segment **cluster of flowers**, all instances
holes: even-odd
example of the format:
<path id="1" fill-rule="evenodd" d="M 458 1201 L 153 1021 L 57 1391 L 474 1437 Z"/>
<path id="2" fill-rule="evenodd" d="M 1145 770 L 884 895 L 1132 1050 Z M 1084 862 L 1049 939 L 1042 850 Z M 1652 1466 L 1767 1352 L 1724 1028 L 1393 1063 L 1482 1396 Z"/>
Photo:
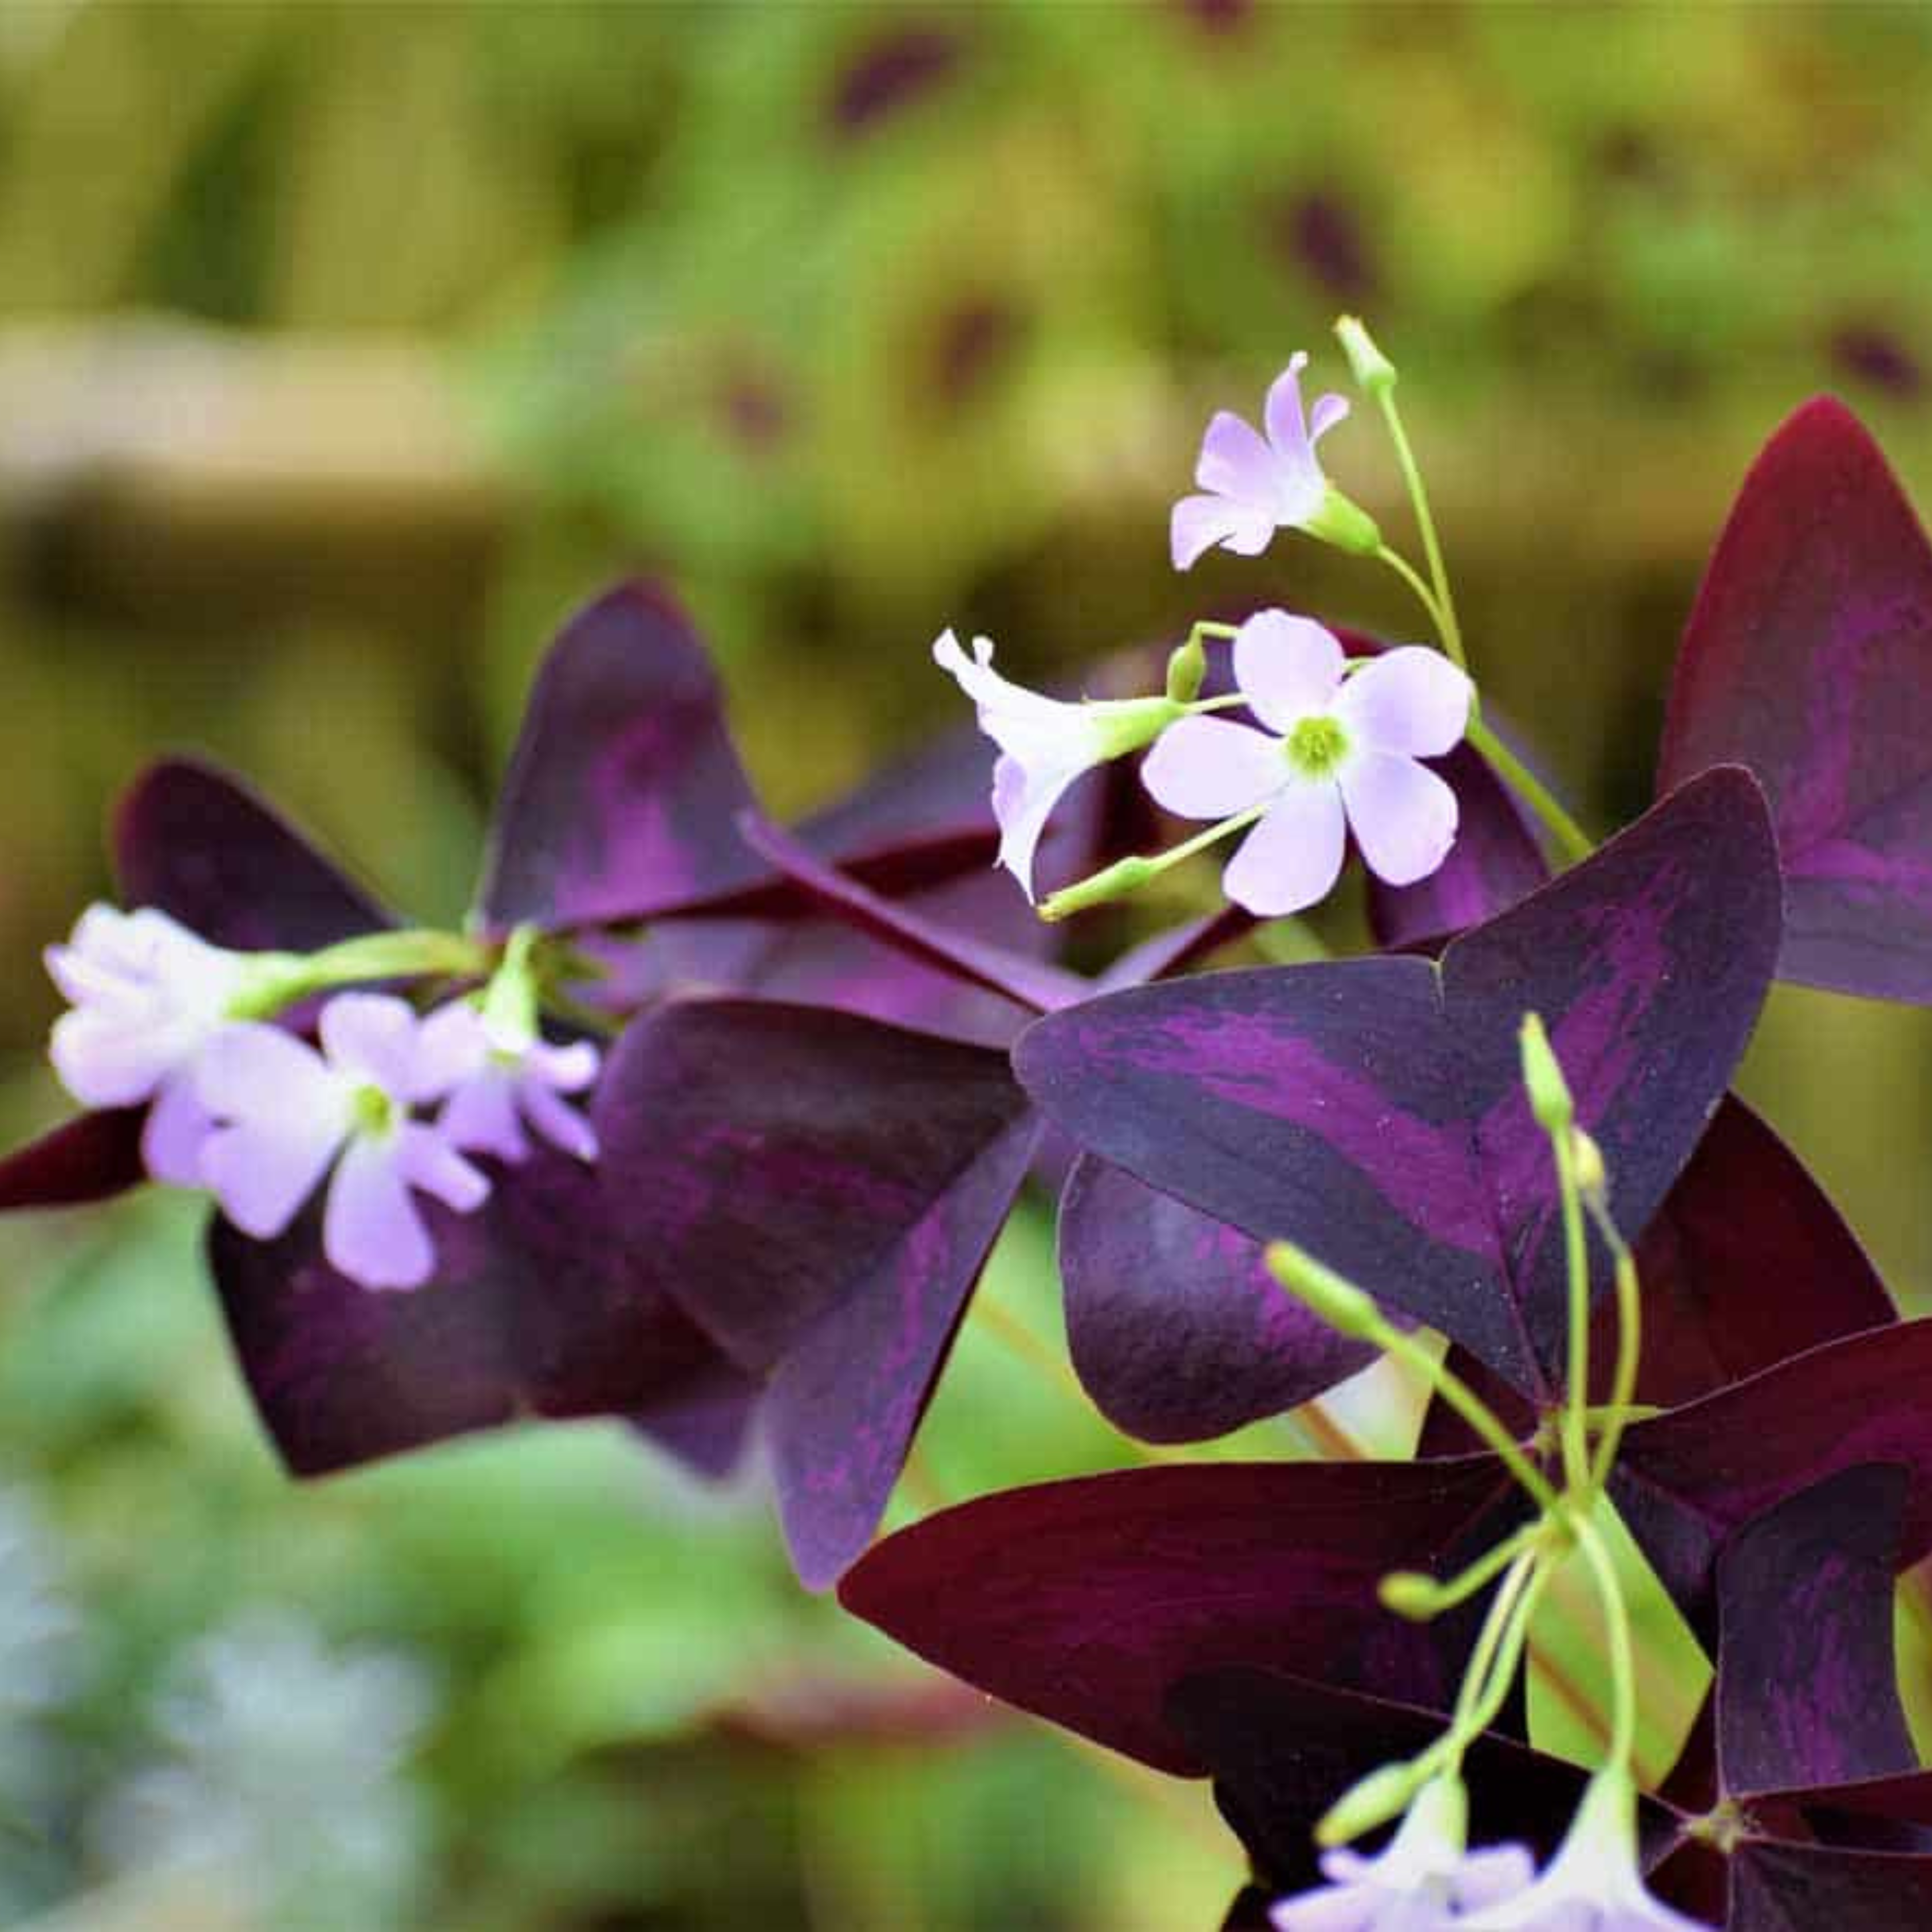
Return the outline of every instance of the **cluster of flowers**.
<path id="1" fill-rule="evenodd" d="M 1352 322 L 1342 340 L 1409 481 L 1426 574 L 1324 476 L 1313 451 L 1344 407 L 1300 408 L 1298 357 L 1270 391 L 1264 433 L 1219 416 L 1172 530 L 1177 566 L 1295 528 L 1389 568 L 1416 593 L 1439 646 L 1381 646 L 1276 608 L 1192 628 L 1154 695 L 1070 704 L 1017 688 L 948 632 L 935 648 L 999 748 L 986 825 L 984 742 L 966 733 L 788 832 L 758 814 L 697 640 L 662 593 L 628 586 L 572 620 L 539 673 L 462 934 L 402 928 L 239 786 L 196 765 L 164 764 L 136 782 L 116 821 L 127 916 L 96 908 L 49 964 L 74 1007 L 56 1026 L 56 1064 L 88 1112 L 0 1163 L 0 1208 L 96 1200 L 149 1175 L 206 1188 L 218 1206 L 208 1257 L 244 1376 L 285 1461 L 310 1475 L 523 1416 L 616 1415 L 698 1470 L 722 1472 L 758 1431 L 799 1575 L 964 1682 L 1166 1772 L 1212 1777 L 1254 1869 L 1231 1929 L 1637 1932 L 1720 1920 L 1734 1932 L 1932 1924 L 1932 1796 L 1900 1707 L 1891 1614 L 1897 1574 L 1932 1551 L 1932 1322 L 1906 1322 L 1816 1183 L 1728 1087 L 1772 979 L 1932 1004 L 1932 549 L 1869 436 L 1833 403 L 1801 410 L 1754 469 L 1712 563 L 1678 662 L 1654 807 L 1598 848 L 1484 717 L 1388 362 Z M 1413 1458 L 1375 1460 L 1325 1418 L 1331 1460 L 1139 1468 L 992 1495 L 874 1539 L 992 1246 L 1028 1180 L 1056 1190 L 1070 1353 L 1095 1406 L 1129 1436 L 1180 1445 L 1299 1410 L 1381 1354 L 1406 1359 L 1431 1393 Z M 1520 1671 L 1539 1591 L 1566 1554 L 1588 1561 L 1608 1630 L 1610 1724 L 1588 1776 L 1529 1748 Z M 1675 1750 L 1638 1762 L 1624 1581 L 1600 1546 L 1612 1519 L 1714 1656 L 1708 1715 Z M 1054 926 L 1239 834 L 1221 906 L 1131 947 L 1093 980 L 1053 962 Z M 1367 863 L 1374 956 L 1193 975 L 1198 961 L 1333 886 L 1352 839 Z M 1206 830 L 1150 856 L 1130 850 L 1141 804 L 1116 762 L 1138 753 L 1144 792 Z M 1106 688 L 1145 691 L 1159 674 L 1139 662 Z"/>
<path id="2" fill-rule="evenodd" d="M 488 1196 L 490 1181 L 466 1151 L 519 1162 L 532 1150 L 524 1126 L 579 1160 L 595 1159 L 596 1138 L 586 1120 L 561 1098 L 593 1083 L 599 1050 L 586 1040 L 552 1046 L 530 1029 L 493 1024 L 477 1000 L 457 998 L 422 1016 L 404 999 L 383 992 L 342 992 L 326 999 L 314 1022 L 320 1045 L 250 1015 L 298 986 L 315 978 L 312 964 L 256 958 L 209 944 L 156 908 L 124 912 L 98 904 L 84 912 L 68 944 L 47 950 L 48 971 L 71 1006 L 55 1024 L 50 1052 L 63 1084 L 83 1106 L 100 1109 L 145 1106 L 140 1154 L 154 1180 L 208 1190 L 234 1226 L 260 1240 L 280 1236 L 328 1176 L 322 1247 L 332 1266 L 369 1288 L 414 1288 L 434 1273 L 435 1250 L 412 1196 L 419 1190 L 459 1213 L 475 1210 Z"/>
<path id="3" fill-rule="evenodd" d="M 1370 871 L 1393 886 L 1415 884 L 1440 867 L 1456 834 L 1457 796 L 1422 760 L 1446 755 L 1465 736 L 1474 689 L 1465 670 L 1429 648 L 1405 646 L 1351 665 L 1336 635 L 1310 619 L 1269 608 L 1235 627 L 1200 624 L 1171 668 L 1166 697 L 1073 704 L 1017 687 L 992 668 L 992 643 L 980 637 L 969 659 L 950 629 L 935 642 L 934 656 L 976 703 L 980 726 L 1000 746 L 992 803 L 1003 836 L 1000 858 L 1032 897 L 1032 858 L 1042 831 L 1066 788 L 1092 766 L 1151 745 L 1141 779 L 1156 802 L 1179 817 L 1216 821 L 1214 830 L 1171 860 L 1239 830 L 1247 832 L 1222 879 L 1228 898 L 1262 918 L 1293 914 L 1325 898 L 1340 877 L 1351 831 Z M 1204 494 L 1184 499 L 1173 510 L 1173 560 L 1186 569 L 1211 546 L 1258 555 L 1279 528 L 1298 527 L 1372 554 L 1386 555 L 1374 524 L 1322 476 L 1314 442 L 1348 413 L 1345 398 L 1325 394 L 1305 419 L 1298 382 L 1306 356 L 1297 355 L 1268 392 L 1265 439 L 1238 416 L 1217 413 L 1207 432 L 1196 474 Z M 1232 636 L 1234 693 L 1200 700 L 1202 637 Z M 1076 889 L 1047 902 L 1048 917 L 1093 902 Z M 1202 714 L 1244 703 L 1257 723 L 1234 723 Z"/>

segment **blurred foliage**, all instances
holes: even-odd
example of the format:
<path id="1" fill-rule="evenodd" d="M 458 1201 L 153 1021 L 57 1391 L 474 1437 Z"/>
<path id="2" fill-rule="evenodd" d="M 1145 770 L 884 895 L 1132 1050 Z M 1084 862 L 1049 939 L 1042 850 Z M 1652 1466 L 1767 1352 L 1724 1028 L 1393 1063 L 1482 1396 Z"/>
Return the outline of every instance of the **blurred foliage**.
<path id="1" fill-rule="evenodd" d="M 1169 572 L 1164 525 L 1211 408 L 1252 409 L 1289 349 L 1324 350 L 1336 309 L 1361 308 L 1397 357 L 1484 682 L 1604 824 L 1642 802 L 1670 656 L 1702 560 L 1749 454 L 1805 392 L 1841 388 L 1931 501 L 1932 15 L 1918 4 L 1721 8 L 1254 4 L 292 4 L 17 0 L 0 10 L 0 753 L 8 773 L 0 940 L 14 970 L 0 1121 L 24 1126 L 58 1108 L 32 1058 L 54 1004 L 34 956 L 105 884 L 102 802 L 159 744 L 198 743 L 248 770 L 400 906 L 455 916 L 530 669 L 561 612 L 626 568 L 664 572 L 697 607 L 723 660 L 752 769 L 778 809 L 810 803 L 958 710 L 926 656 L 944 624 L 991 633 L 1016 676 L 1058 671 L 1232 601 L 1274 598 L 1400 633 L 1414 622 L 1389 587 L 1306 545 Z M 787 1718 L 927 1682 L 793 1586 L 754 1500 L 694 1497 L 613 1430 L 520 1431 L 303 1490 L 275 1472 L 237 1389 L 178 1202 L 0 1229 L 15 1288 L 0 1314 L 0 1450 L 21 1514 L 0 1516 L 0 1664 L 48 1604 L 68 1605 L 87 1664 L 44 1700 L 0 1685 L 0 1871 L 41 1905 L 80 1888 L 95 1925 L 246 1923 L 260 1902 L 127 1903 L 101 1808 L 157 1766 L 197 1761 L 161 1714 L 210 1638 L 253 1608 L 297 1615 L 318 1671 L 368 1646 L 415 1662 L 436 1688 L 422 1751 L 395 1767 L 425 1820 L 410 1854 L 417 1923 L 481 1928 L 1168 1928 L 1207 1924 L 1233 1869 L 1197 1792 L 1120 1796 L 1060 1741 L 977 1718 L 926 1747 L 886 1734 L 808 1751 L 724 1710 L 767 1700 Z M 1748 1084 L 1825 1174 L 1906 1294 L 1932 1280 L 1932 1222 L 1917 1174 L 1932 1142 L 1932 1021 L 1780 992 Z M 1122 1448 L 1060 1394 L 1028 1382 L 974 1328 L 928 1429 L 922 1480 L 950 1496 L 1120 1459 Z M 1058 1347 L 1046 1226 L 1036 1215 L 1009 1242 L 1001 1291 Z M 1370 425 L 1327 446 L 1346 484 L 1400 528 L 1394 468 Z M 15 1786 L 10 1740 L 31 1735 L 35 1774 Z"/>

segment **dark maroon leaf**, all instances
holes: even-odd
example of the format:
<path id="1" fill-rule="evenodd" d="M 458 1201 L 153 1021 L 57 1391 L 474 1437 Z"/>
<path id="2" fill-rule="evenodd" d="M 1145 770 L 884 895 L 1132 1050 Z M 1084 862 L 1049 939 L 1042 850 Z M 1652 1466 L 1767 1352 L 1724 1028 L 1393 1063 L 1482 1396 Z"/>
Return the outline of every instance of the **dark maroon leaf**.
<path id="1" fill-rule="evenodd" d="M 971 1286 L 1018 1187 L 1037 1127 L 1001 1054 L 818 1009 L 742 1000 L 678 1005 L 643 1018 L 627 1030 L 608 1060 L 596 1108 L 610 1213 L 620 1238 L 646 1278 L 678 1301 L 743 1369 L 771 1377 L 764 1413 L 773 1447 L 782 1510 L 801 1576 L 822 1586 L 857 1553 L 876 1526 Z"/>
<path id="2" fill-rule="evenodd" d="M 1756 1015 L 1776 950 L 1778 904 L 1776 861 L 1760 794 L 1746 772 L 1708 773 L 1663 803 L 1582 865 L 1448 947 L 1441 961 L 1390 957 L 1226 974 L 1112 994 L 1042 1020 L 1019 1040 L 1016 1069 L 1046 1113 L 1090 1150 L 1258 1239 L 1288 1236 L 1403 1311 L 1450 1334 L 1520 1385 L 1540 1394 L 1561 1348 L 1565 1294 L 1551 1160 L 1521 1091 L 1516 1036 L 1525 1011 L 1541 1012 L 1578 1098 L 1579 1117 L 1604 1148 L 1625 1225 L 1640 1228 L 1664 1196 L 1717 1106 Z"/>
<path id="3" fill-rule="evenodd" d="M 80 1205 L 107 1199 L 142 1183 L 146 1178 L 140 1148 L 146 1111 L 143 1106 L 82 1113 L 0 1159 L 0 1210 Z"/>
<path id="4" fill-rule="evenodd" d="M 391 923 L 389 916 L 246 787 L 211 766 L 172 758 L 148 766 L 124 792 L 115 812 L 112 839 L 120 886 L 128 905 L 157 907 L 213 944 L 238 950 L 308 952 Z"/>
<path id="5" fill-rule="evenodd" d="M 568 621 L 540 669 L 495 813 L 478 902 L 483 917 L 498 930 L 527 920 L 548 927 L 633 919 L 679 903 L 721 894 L 762 878 L 766 870 L 742 844 L 734 820 L 754 800 L 726 728 L 720 691 L 708 659 L 685 614 L 661 588 L 634 581 L 607 594 Z"/>
<path id="6" fill-rule="evenodd" d="M 1660 767 L 1660 787 L 1672 787 L 1714 764 L 1744 763 L 1756 772 L 1770 798 L 1786 874 L 1786 915 L 1780 976 L 1838 990 L 1924 1004 L 1932 997 L 1932 548 L 1875 442 L 1853 416 L 1834 399 L 1816 398 L 1799 410 L 1775 434 L 1747 476 L 1705 578 L 1678 656 Z"/>
<path id="7" fill-rule="evenodd" d="M 1276 1895 L 1320 1883 L 1312 1834 L 1318 1819 L 1351 1784 L 1382 1765 L 1418 1756 L 1441 1738 L 1448 1721 L 1444 1712 L 1354 1693 L 1276 1670 L 1234 1666 L 1189 1676 L 1170 1690 L 1166 1708 L 1171 1725 L 1212 1774 L 1222 1811 Z M 1526 1843 L 1541 1858 L 1552 1852 L 1567 1829 L 1586 1779 L 1578 1767 L 1490 1732 L 1472 1744 L 1464 1769 L 1471 1798 L 1470 1844 L 1478 1846 L 1510 1840 Z"/>
<path id="8" fill-rule="evenodd" d="M 1725 1922 L 1726 1932 L 1921 1932 L 1932 1922 L 1932 1856 L 1863 1852 L 1755 1840 L 1742 1847 L 1732 1862 L 1730 1910 Z"/>
<path id="9" fill-rule="evenodd" d="M 1755 1113 L 1729 1096 L 1636 1247 L 1644 1315 L 1638 1400 L 1666 1407 L 1684 1402 L 1758 1372 L 1813 1346 L 1895 1320 L 1897 1311 L 1860 1244 L 1805 1167 Z M 1604 1394 L 1615 1349 L 1615 1306 L 1607 1300 L 1598 1307 L 1593 1358 Z"/>
<path id="10" fill-rule="evenodd" d="M 1414 886 L 1393 888 L 1369 874 L 1367 904 L 1370 926 L 1378 944 L 1386 950 L 1404 950 L 1464 931 L 1504 911 L 1546 883 L 1550 869 L 1518 804 L 1484 759 L 1465 741 L 1444 758 L 1430 762 L 1457 794 L 1460 814 L 1456 840 L 1444 863 L 1432 875 Z"/>
<path id="11" fill-rule="evenodd" d="M 1163 1770 L 1198 1776 L 1209 1768 L 1166 1713 L 1167 1693 L 1183 1677 L 1222 1664 L 1245 1664 L 1316 1675 L 1337 1685 L 1434 1706 L 1453 1693 L 1457 1660 L 1443 1654 L 1449 1632 L 1408 1623 L 1380 1610 L 1375 1592 L 1380 1576 L 1394 1567 L 1453 1564 L 1504 1520 L 1515 1498 L 1493 1458 L 1420 1464 L 1236 1464 L 1137 1469 L 1008 1491 L 944 1511 L 886 1540 L 846 1575 L 839 1593 L 844 1606 L 942 1668 L 991 1694 Z"/>
<path id="12" fill-rule="evenodd" d="M 1706 1600 L 1718 1546 L 1732 1531 L 1803 1489 L 1858 1463 L 1899 1462 L 1910 1476 L 1898 1561 L 1907 1565 L 1932 1548 L 1932 1407 L 1924 1393 L 1932 1384 L 1932 1321 L 1918 1320 L 1871 1330 L 1814 1348 L 1747 1380 L 1633 1426 L 1626 1435 L 1614 1484 L 1626 1520 L 1678 1602 L 1694 1614 Z"/>
<path id="13" fill-rule="evenodd" d="M 335 1273 L 321 1256 L 314 1209 L 278 1241 L 255 1242 L 218 1220 L 210 1232 L 210 1261 L 244 1375 L 284 1460 L 296 1474 L 316 1475 L 532 1412 L 549 1417 L 622 1414 L 647 1429 L 662 1406 L 674 1447 L 696 1403 L 714 1405 L 714 1421 L 694 1458 L 703 1467 L 720 1448 L 715 1408 L 752 1388 L 614 1237 L 595 1172 L 560 1155 L 538 1153 L 513 1170 L 500 1170 L 491 1199 L 474 1215 L 459 1216 L 426 1204 L 440 1263 L 434 1280 L 414 1292 L 368 1291 Z"/>
<path id="14" fill-rule="evenodd" d="M 826 911 L 880 944 L 1020 1006 L 1043 1011 L 1068 1004 L 1086 989 L 1078 978 L 1021 955 L 1009 954 L 981 942 L 970 933 L 924 919 L 916 909 L 883 898 L 819 857 L 801 843 L 758 814 L 747 812 L 739 820 L 745 842 Z"/>
<path id="15" fill-rule="evenodd" d="M 1060 1210 L 1059 1247 L 1070 1348 L 1075 1369 L 1098 1409 L 1125 1433 L 1156 1443 L 1205 1440 L 1298 1405 L 1369 1364 L 1376 1352 L 1366 1345 L 1348 1342 L 1285 1292 L 1264 1268 L 1260 1244 L 1091 1156 L 1082 1156 L 1069 1178 Z"/>
<path id="16" fill-rule="evenodd" d="M 1898 1698 L 1893 1636 L 1895 1558 L 1908 1474 L 1898 1466 L 1865 1465 L 1847 1468 L 1789 1499 L 1744 1527 L 1726 1545 L 1717 1572 L 1721 1636 L 1716 1692 L 1719 1762 L 1724 1790 L 1738 1798 L 1914 1772 L 1918 1764 Z"/>

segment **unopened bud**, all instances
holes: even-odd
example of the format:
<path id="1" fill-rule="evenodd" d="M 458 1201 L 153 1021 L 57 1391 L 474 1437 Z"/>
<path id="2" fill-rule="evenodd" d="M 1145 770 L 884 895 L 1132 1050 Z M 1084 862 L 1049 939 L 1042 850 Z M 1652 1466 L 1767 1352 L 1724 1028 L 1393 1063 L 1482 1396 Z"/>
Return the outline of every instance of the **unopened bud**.
<path id="1" fill-rule="evenodd" d="M 1573 1098 L 1539 1015 L 1532 1012 L 1525 1015 L 1520 1032 L 1522 1073 L 1533 1116 L 1546 1131 L 1553 1134 L 1569 1130 L 1575 1118 Z"/>
<path id="2" fill-rule="evenodd" d="M 1318 1844 L 1329 1848 L 1348 1843 L 1402 1814 L 1428 1774 L 1425 1767 L 1412 1761 L 1383 1766 L 1358 1781 L 1325 1813 L 1316 1827 L 1315 1835 Z"/>
<path id="3" fill-rule="evenodd" d="M 1156 875 L 1161 868 L 1156 862 L 1132 856 L 1121 860 L 1089 877 L 1049 896 L 1037 908 L 1041 919 L 1053 922 L 1136 891 Z"/>
<path id="4" fill-rule="evenodd" d="M 1370 335 L 1365 325 L 1354 316 L 1343 316 L 1337 320 L 1334 328 L 1357 383 L 1364 392 L 1373 395 L 1393 389 L 1397 380 L 1397 371 Z"/>
<path id="5" fill-rule="evenodd" d="M 1592 1137 L 1580 1127 L 1572 1130 L 1573 1155 L 1579 1191 L 1586 1197 L 1601 1204 L 1606 1197 L 1607 1172 L 1601 1150 Z"/>
<path id="6" fill-rule="evenodd" d="M 1168 699 L 1177 704 L 1190 704 L 1198 697 L 1205 676 L 1207 662 L 1204 645 L 1197 633 L 1192 634 L 1170 655 L 1166 668 L 1166 694 Z"/>
<path id="7" fill-rule="evenodd" d="M 1279 1240 L 1270 1244 L 1265 1252 L 1266 1264 L 1278 1282 L 1341 1334 L 1354 1339 L 1378 1340 L 1386 1333 L 1386 1326 L 1371 1297 L 1293 1244 Z"/>
<path id="8" fill-rule="evenodd" d="M 1422 1573 L 1398 1570 L 1385 1575 L 1379 1582 L 1378 1594 L 1383 1606 L 1394 1613 L 1413 1622 L 1425 1622 L 1437 1614 L 1441 1602 L 1441 1588 L 1435 1580 Z"/>

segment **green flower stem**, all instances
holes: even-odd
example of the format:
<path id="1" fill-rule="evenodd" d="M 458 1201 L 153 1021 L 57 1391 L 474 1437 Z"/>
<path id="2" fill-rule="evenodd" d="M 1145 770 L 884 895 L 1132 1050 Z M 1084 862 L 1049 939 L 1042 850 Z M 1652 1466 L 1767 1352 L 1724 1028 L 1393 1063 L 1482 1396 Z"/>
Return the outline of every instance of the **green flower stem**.
<path id="1" fill-rule="evenodd" d="M 1565 1391 L 1561 1420 L 1561 1442 L 1568 1486 L 1574 1495 L 1587 1492 L 1593 1479 L 1583 1413 L 1589 1402 L 1590 1283 L 1583 1209 L 1577 1178 L 1574 1130 L 1565 1125 L 1550 1135 L 1559 1187 L 1568 1294 L 1568 1327 Z"/>
<path id="2" fill-rule="evenodd" d="M 1422 478 L 1403 428 L 1392 382 L 1376 385 L 1372 392 L 1389 432 L 1416 517 L 1434 590 L 1434 608 L 1444 651 L 1457 668 L 1467 670 L 1467 661 L 1444 560 Z"/>
<path id="3" fill-rule="evenodd" d="M 1538 778 L 1472 710 L 1467 733 L 1468 741 L 1501 778 L 1528 804 L 1551 832 L 1567 862 L 1576 862 L 1592 855 L 1596 845 Z"/>
<path id="4" fill-rule="evenodd" d="M 484 994 L 482 1015 L 493 1037 L 502 1044 L 527 1045 L 538 1036 L 539 1006 L 538 967 L 536 955 L 541 937 L 538 928 L 526 922 L 514 928 Z"/>
<path id="5" fill-rule="evenodd" d="M 1534 1608 L 1552 1571 L 1546 1551 L 1539 1546 L 1517 1556 L 1498 1588 L 1466 1674 L 1449 1730 L 1438 1746 L 1450 1763 L 1459 1763 L 1466 1748 L 1489 1726 L 1501 1708 L 1520 1666 Z"/>
<path id="6" fill-rule="evenodd" d="M 1640 1288 L 1634 1256 L 1604 1205 L 1593 1199 L 1589 1203 L 1592 1216 L 1613 1258 L 1618 1322 L 1618 1349 L 1611 1390 L 1592 1474 L 1592 1486 L 1600 1490 L 1606 1484 L 1614 1466 L 1623 1431 L 1640 1411 L 1634 1400 L 1640 1360 L 1642 1316 Z"/>
<path id="7" fill-rule="evenodd" d="M 1430 1619 L 1460 1605 L 1476 1594 L 1546 1534 L 1546 1519 L 1538 1519 L 1495 1546 L 1453 1578 L 1441 1582 L 1420 1573 L 1397 1572 L 1384 1578 L 1380 1594 L 1386 1606 L 1417 1622 Z"/>
<path id="8" fill-rule="evenodd" d="M 310 994 L 337 986 L 396 978 L 484 976 L 490 970 L 495 949 L 482 939 L 429 929 L 404 929 L 357 936 L 309 955 L 266 954 L 250 958 L 249 974 L 229 1012 L 236 1019 L 266 1019 Z"/>
<path id="9" fill-rule="evenodd" d="M 1040 918 L 1053 922 L 1076 912 L 1137 890 L 1172 868 L 1223 838 L 1256 823 L 1273 800 L 1267 800 L 1210 826 L 1194 836 L 1157 855 L 1126 858 L 1049 896 L 1037 908 Z"/>
<path id="10" fill-rule="evenodd" d="M 1498 1417 L 1477 1393 L 1414 1337 L 1386 1322 L 1366 1294 L 1292 1243 L 1276 1240 L 1268 1246 L 1264 1256 L 1270 1270 L 1280 1285 L 1342 1333 L 1371 1342 L 1420 1376 L 1475 1430 L 1546 1515 L 1560 1508 L 1557 1492 L 1527 1456 Z"/>
<path id="11" fill-rule="evenodd" d="M 1610 1553 L 1595 1526 L 1580 1514 L 1570 1518 L 1576 1540 L 1590 1567 L 1603 1604 L 1608 1636 L 1612 1678 L 1612 1726 L 1607 1750 L 1607 1767 L 1613 1771 L 1634 1774 L 1637 1723 L 1636 1676 L 1628 1610 Z"/>
<path id="12" fill-rule="evenodd" d="M 1407 560 L 1385 544 L 1376 552 L 1376 558 L 1396 574 L 1414 593 L 1424 608 L 1439 637 L 1446 640 L 1450 632 L 1441 605 L 1422 577 Z"/>

